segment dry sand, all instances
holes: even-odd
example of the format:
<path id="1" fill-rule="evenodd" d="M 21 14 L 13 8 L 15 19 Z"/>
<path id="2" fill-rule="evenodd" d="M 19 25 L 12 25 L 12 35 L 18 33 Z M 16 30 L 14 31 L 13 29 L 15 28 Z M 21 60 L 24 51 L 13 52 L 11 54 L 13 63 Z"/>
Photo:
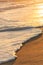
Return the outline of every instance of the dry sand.
<path id="1" fill-rule="evenodd" d="M 43 32 L 42 35 L 38 36 L 40 37 L 34 38 L 32 39 L 25 44 L 21 49 L 21 51 L 20 49 L 17 53 L 18 58 L 15 60 L 2 64 L 0 65 L 43 65 Z M 42 29 L 43 31 L 43 28 Z"/>

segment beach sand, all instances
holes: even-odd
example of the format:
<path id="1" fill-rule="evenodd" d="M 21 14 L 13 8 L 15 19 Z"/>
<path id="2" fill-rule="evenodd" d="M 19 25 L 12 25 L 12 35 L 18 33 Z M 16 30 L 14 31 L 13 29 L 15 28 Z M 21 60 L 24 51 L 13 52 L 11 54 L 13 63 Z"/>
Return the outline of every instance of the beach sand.
<path id="1" fill-rule="evenodd" d="M 42 32 L 42 35 L 41 35 L 38 37 L 32 39 L 26 43 L 24 45 L 17 53 L 17 57 L 18 56 L 16 60 L 13 60 L 9 62 L 2 64 L 0 65 L 43 65 L 43 34 Z M 42 30 L 43 31 L 43 28 L 41 28 Z"/>

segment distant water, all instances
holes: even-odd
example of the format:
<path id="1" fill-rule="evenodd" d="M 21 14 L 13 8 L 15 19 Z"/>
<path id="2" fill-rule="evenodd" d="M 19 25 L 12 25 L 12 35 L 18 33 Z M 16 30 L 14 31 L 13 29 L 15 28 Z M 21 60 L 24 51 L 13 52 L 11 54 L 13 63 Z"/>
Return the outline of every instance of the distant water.
<path id="1" fill-rule="evenodd" d="M 35 5 L 36 4 L 34 4 L 30 6 L 28 5 L 30 4 L 25 4 L 19 3 L 9 2 L 11 3 L 5 2 L 7 3 L 0 3 L 0 23 L 1 21 L 0 25 L 3 26 L 1 25 L 5 26 L 9 26 L 20 27 L 24 26 L 25 27 L 30 27 L 28 26 L 33 27 L 43 26 L 43 19 L 40 17 L 43 17 L 43 12 L 41 14 L 41 10 L 42 12 L 43 10 L 42 7 L 40 11 L 40 7 L 42 6 L 43 8 L 43 3 L 42 5 L 40 3 Z M 9 23 L 8 24 L 8 22 L 9 22 Z"/>

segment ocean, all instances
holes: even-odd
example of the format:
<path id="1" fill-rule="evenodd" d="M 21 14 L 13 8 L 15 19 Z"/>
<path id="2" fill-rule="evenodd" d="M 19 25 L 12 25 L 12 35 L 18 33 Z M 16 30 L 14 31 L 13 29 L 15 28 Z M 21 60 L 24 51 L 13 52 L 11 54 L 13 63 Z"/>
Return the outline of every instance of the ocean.
<path id="1" fill-rule="evenodd" d="M 39 12 L 38 15 L 35 8 L 37 8 L 35 4 L 35 7 L 34 5 L 30 6 L 27 4 L 23 4 L 11 2 L 8 2 L 4 3 L 6 2 L 2 3 L 1 1 L 0 6 L 0 63 L 6 62 L 10 60 L 14 59 L 18 56 L 16 56 L 16 51 L 20 49 L 23 45 L 23 43 L 24 43 L 32 38 L 40 35 L 41 33 L 42 35 L 42 30 L 35 28 L 38 27 L 43 26 L 43 22 L 41 22 L 43 19 L 40 19 Z"/>

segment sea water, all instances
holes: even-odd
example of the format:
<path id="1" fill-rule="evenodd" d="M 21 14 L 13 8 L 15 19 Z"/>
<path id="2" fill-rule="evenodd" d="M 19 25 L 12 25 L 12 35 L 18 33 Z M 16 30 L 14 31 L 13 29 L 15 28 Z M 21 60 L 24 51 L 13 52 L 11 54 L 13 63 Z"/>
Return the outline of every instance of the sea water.
<path id="1" fill-rule="evenodd" d="M 2 3 L 0 4 L 0 63 L 6 62 L 10 60 L 15 59 L 17 56 L 16 56 L 16 51 L 19 50 L 23 46 L 23 43 L 24 43 L 32 38 L 40 35 L 40 34 L 42 34 L 42 31 L 39 29 L 33 27 L 38 27 L 38 26 L 42 26 L 42 23 L 40 24 L 39 21 L 37 21 L 37 19 L 33 20 L 32 16 L 30 16 L 33 12 L 31 13 L 31 10 L 34 11 L 32 10 L 32 6 L 29 8 L 30 7 L 23 4 L 16 4 L 16 5 L 14 3 L 9 3 L 7 2 L 7 3 L 4 3 L 3 4 Z M 33 16 L 33 17 L 35 17 Z M 28 17 L 29 16 L 29 17 Z M 35 21 L 36 20 L 36 21 Z"/>

